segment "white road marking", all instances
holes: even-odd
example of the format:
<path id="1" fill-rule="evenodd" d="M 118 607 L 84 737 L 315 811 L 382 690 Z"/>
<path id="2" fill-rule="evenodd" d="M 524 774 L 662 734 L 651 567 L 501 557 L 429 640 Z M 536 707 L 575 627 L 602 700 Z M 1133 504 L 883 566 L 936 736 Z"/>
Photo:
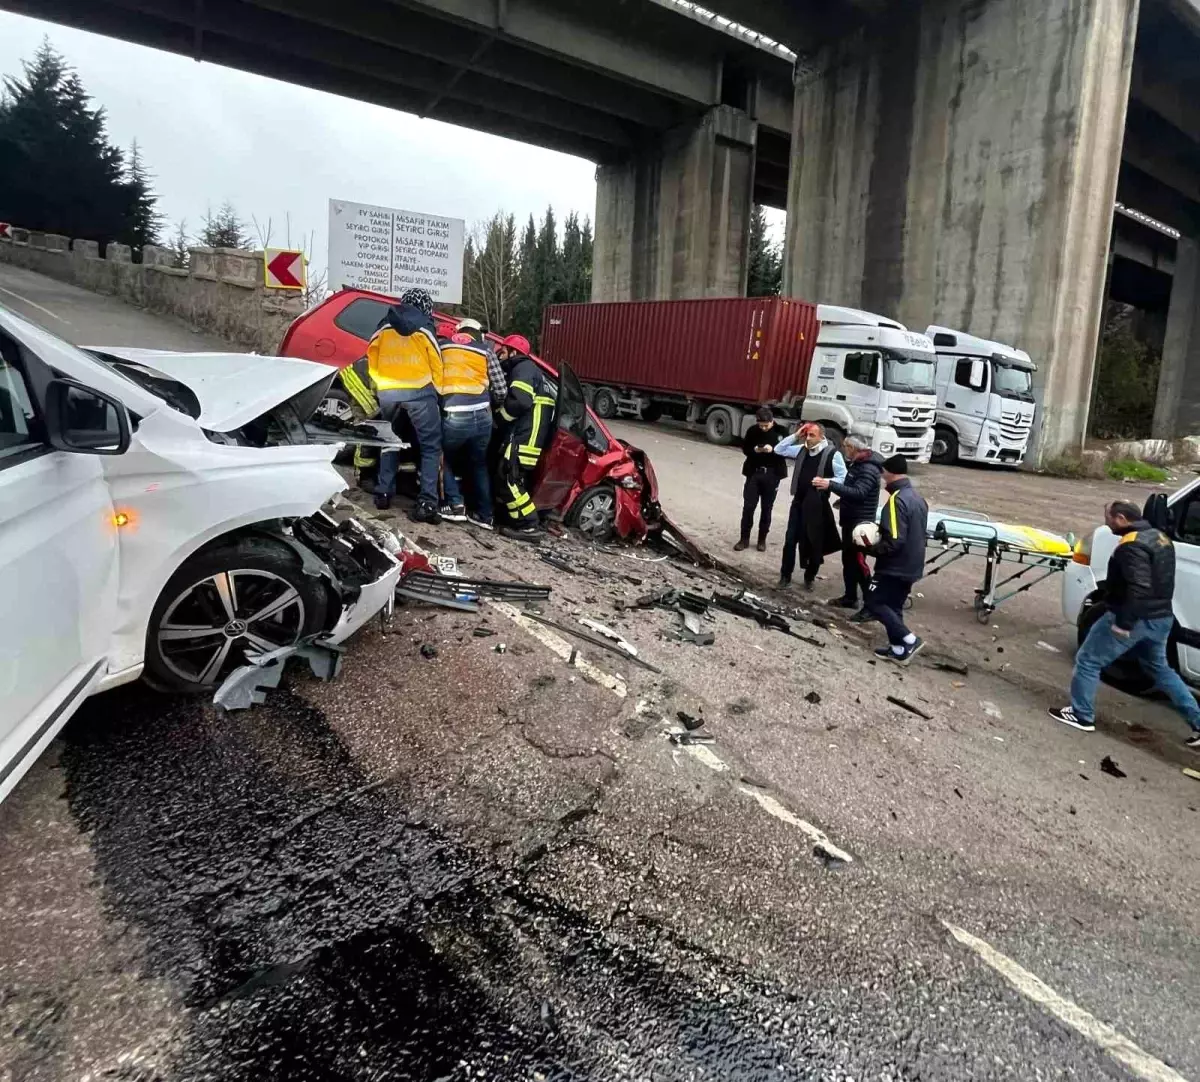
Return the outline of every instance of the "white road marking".
<path id="1" fill-rule="evenodd" d="M 740 791 L 756 800 L 767 813 L 780 820 L 799 829 L 815 843 L 820 845 L 830 856 L 847 863 L 853 862 L 853 857 L 833 843 L 824 832 L 814 825 L 794 815 L 777 800 L 765 792 L 741 786 Z"/>
<path id="2" fill-rule="evenodd" d="M 705 745 L 682 745 L 679 749 L 689 754 L 714 772 L 723 772 L 730 769 L 728 765 Z"/>
<path id="3" fill-rule="evenodd" d="M 568 662 L 574 652 L 576 656 L 574 666 L 583 674 L 614 693 L 619 698 L 626 698 L 627 686 L 623 679 L 600 669 L 582 658 L 572 644 L 549 628 L 525 617 L 519 610 L 509 603 L 495 601 L 489 602 L 490 606 L 522 628 L 563 660 Z"/>
<path id="4" fill-rule="evenodd" d="M 13 291 L 4 287 L 0 287 L 0 293 L 4 293 L 56 320 L 70 326 L 70 321 L 58 315 L 52 311 Z"/>
<path id="5" fill-rule="evenodd" d="M 1037 977 L 982 940 L 943 919 L 943 924 L 956 940 L 974 951 L 980 958 L 1004 977 L 1022 994 L 1045 1008 L 1063 1022 L 1094 1043 L 1146 1082 L 1188 1082 L 1185 1078 L 1166 1064 L 1152 1056 L 1110 1026 L 1096 1018 L 1073 1002 L 1062 997 Z"/>

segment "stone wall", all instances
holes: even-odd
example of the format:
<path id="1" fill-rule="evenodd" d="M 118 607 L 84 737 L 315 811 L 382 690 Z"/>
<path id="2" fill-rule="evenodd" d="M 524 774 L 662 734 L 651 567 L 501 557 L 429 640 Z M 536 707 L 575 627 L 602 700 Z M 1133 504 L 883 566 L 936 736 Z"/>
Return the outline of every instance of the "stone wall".
<path id="1" fill-rule="evenodd" d="M 303 310 L 303 301 L 294 294 L 269 291 L 263 286 L 263 253 L 227 249 L 191 248 L 188 270 L 172 267 L 172 252 L 149 245 L 142 251 L 142 263 L 134 263 L 129 246 L 108 243 L 102 256 L 98 243 L 13 228 L 11 241 L 0 240 L 0 262 L 19 266 L 94 292 L 111 295 L 138 307 L 178 318 L 195 329 L 219 337 L 236 349 L 274 354 L 290 322 Z"/>

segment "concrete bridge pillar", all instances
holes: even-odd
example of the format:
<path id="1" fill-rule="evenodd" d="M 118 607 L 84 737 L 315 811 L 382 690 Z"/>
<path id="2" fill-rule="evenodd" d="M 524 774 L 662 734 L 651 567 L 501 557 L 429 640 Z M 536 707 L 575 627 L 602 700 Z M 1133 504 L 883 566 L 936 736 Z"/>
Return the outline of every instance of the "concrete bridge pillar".
<path id="1" fill-rule="evenodd" d="M 783 292 L 817 301 L 858 305 L 893 316 L 918 329 L 933 321 L 1025 347 L 1039 365 L 1039 458 L 1079 449 L 1085 435 L 1137 21 L 1138 0 L 926 0 L 893 6 L 871 29 L 831 46 L 813 65 L 797 69 Z"/>
<path id="2" fill-rule="evenodd" d="M 1200 241 L 1182 236 L 1178 242 L 1175 273 L 1171 293 L 1152 431 L 1153 438 L 1171 439 L 1200 434 Z"/>
<path id="3" fill-rule="evenodd" d="M 745 295 L 757 125 L 745 113 L 726 105 L 710 110 L 699 123 L 668 132 L 657 145 L 645 148 L 623 164 L 598 166 L 592 301 L 675 299 Z"/>

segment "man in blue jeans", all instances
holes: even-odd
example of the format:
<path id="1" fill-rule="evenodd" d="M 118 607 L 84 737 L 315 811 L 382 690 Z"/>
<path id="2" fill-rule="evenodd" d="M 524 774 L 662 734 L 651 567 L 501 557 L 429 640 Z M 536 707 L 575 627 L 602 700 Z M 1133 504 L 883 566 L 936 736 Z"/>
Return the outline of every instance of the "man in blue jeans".
<path id="1" fill-rule="evenodd" d="M 1170 666 L 1165 652 L 1173 624 L 1172 602 L 1175 582 L 1175 553 L 1170 539 L 1143 519 L 1136 505 L 1117 501 L 1105 509 L 1107 527 L 1122 539 L 1109 561 L 1104 588 L 1107 612 L 1095 623 L 1077 653 L 1071 687 L 1071 704 L 1050 710 L 1052 718 L 1083 731 L 1095 731 L 1094 698 L 1102 671 L 1122 655 L 1132 654 L 1190 725 L 1192 732 L 1185 745 L 1200 750 L 1200 706 L 1180 676 Z"/>
<path id="2" fill-rule="evenodd" d="M 493 529 L 492 496 L 487 455 L 493 427 L 491 407 L 496 400 L 503 402 L 506 384 L 500 363 L 486 346 L 480 324 L 471 318 L 458 323 L 457 333 L 442 345 L 443 367 L 443 413 L 442 444 L 446 459 L 442 473 L 445 496 L 440 512 L 442 518 L 452 521 L 469 521 L 484 529 Z M 459 465 L 471 500 L 469 505 L 464 501 L 455 472 L 455 465 Z"/>
<path id="3" fill-rule="evenodd" d="M 399 409 L 407 414 L 417 438 L 420 457 L 418 498 L 409 516 L 418 523 L 438 524 L 438 484 L 442 454 L 442 423 L 440 401 L 443 376 L 443 364 L 432 318 L 433 300 L 426 291 L 414 288 L 406 291 L 398 304 L 389 308 L 369 343 L 367 353 L 368 371 L 383 418 L 393 418 Z M 387 509 L 395 492 L 399 454 L 389 451 L 381 454 L 375 500 L 376 508 Z"/>

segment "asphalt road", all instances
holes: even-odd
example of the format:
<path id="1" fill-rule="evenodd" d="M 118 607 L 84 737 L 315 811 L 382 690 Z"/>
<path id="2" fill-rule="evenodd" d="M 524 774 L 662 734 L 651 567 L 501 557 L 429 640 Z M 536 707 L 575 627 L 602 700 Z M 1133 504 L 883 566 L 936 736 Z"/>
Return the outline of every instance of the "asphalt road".
<path id="1" fill-rule="evenodd" d="M 93 293 L 21 268 L 0 263 L 0 305 L 78 345 L 109 346 L 120 345 L 188 351 L 219 350 L 229 348 L 217 338 L 199 333 L 179 322 L 129 306 L 114 298 Z"/>
<path id="2" fill-rule="evenodd" d="M 567 624 L 586 613 L 620 630 L 661 676 L 491 607 L 476 615 L 407 607 L 351 644 L 341 679 L 325 685 L 296 670 L 262 708 L 223 717 L 204 701 L 171 701 L 135 686 L 93 698 L 0 809 L 0 1079 L 739 1079 L 1200 1079 L 1200 868 L 1195 857 L 1200 785 L 1145 748 L 1052 725 L 1040 700 L 987 667 L 944 672 L 933 649 L 908 671 L 873 662 L 873 638 L 795 610 L 792 636 L 719 612 L 704 621 L 716 639 L 710 648 L 674 640 L 675 613 L 627 606 L 663 585 L 706 591 L 733 585 L 642 551 L 553 543 L 575 574 L 549 567 L 529 548 L 448 525 L 420 528 L 425 543 L 474 574 L 546 582 L 554 588 L 544 614 Z M 69 321 L 90 310 L 91 342 L 131 317 L 24 281 L 24 296 Z M 702 721 L 713 744 L 679 745 L 680 712 Z M 138 314 L 135 345 L 154 345 L 157 320 Z M 712 491 L 672 508 L 699 520 Z M 1126 776 L 1100 770 L 1108 755 Z M 21 292 L 6 267 L 0 286 Z"/>

